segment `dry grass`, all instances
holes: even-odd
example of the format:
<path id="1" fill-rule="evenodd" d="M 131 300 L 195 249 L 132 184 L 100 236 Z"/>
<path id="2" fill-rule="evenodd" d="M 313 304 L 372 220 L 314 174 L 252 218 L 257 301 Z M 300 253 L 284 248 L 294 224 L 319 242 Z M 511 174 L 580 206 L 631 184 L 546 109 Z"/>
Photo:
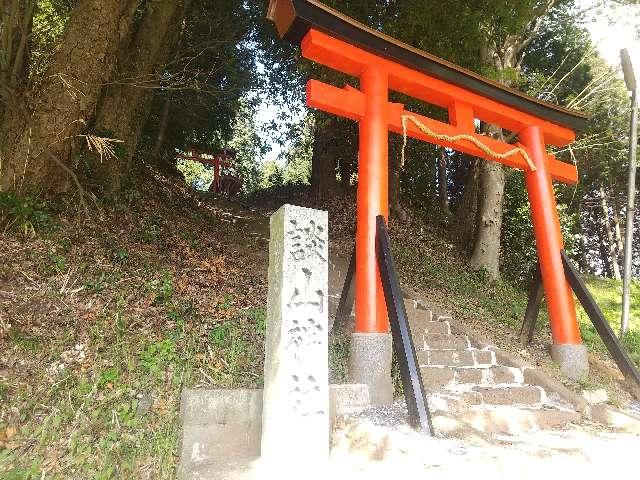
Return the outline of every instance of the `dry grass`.
<path id="1" fill-rule="evenodd" d="M 228 210 L 217 209 L 171 183 L 157 177 L 149 186 L 150 194 L 131 192 L 117 204 L 105 206 L 105 220 L 91 225 L 77 223 L 73 214 L 56 216 L 57 228 L 39 231 L 32 239 L 13 229 L 0 236 L 0 478 L 154 478 L 174 478 L 179 427 L 178 420 L 179 396 L 182 386 L 257 386 L 261 384 L 266 268 L 266 243 L 261 233 L 248 231 L 247 224 L 265 224 L 266 218 L 254 215 L 243 219 Z"/>

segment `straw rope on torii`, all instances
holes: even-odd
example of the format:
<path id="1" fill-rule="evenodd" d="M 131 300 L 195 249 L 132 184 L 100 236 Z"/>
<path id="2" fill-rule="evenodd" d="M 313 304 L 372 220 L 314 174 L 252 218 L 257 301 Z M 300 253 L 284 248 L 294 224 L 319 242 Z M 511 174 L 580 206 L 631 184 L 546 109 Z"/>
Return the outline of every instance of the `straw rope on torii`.
<path id="1" fill-rule="evenodd" d="M 532 172 L 536 172 L 536 167 L 525 149 L 521 147 L 516 147 L 506 152 L 502 153 L 496 152 L 483 143 L 474 136 L 466 134 L 448 135 L 435 132 L 425 125 L 412 115 L 402 115 L 401 118 L 403 130 L 403 144 L 401 154 L 401 166 L 404 167 L 405 161 L 405 151 L 407 143 L 407 125 L 410 120 L 424 134 L 439 140 L 454 143 L 460 140 L 466 140 L 471 142 L 489 156 L 495 159 L 505 159 L 510 157 L 519 153 L 523 156 L 529 167 Z"/>

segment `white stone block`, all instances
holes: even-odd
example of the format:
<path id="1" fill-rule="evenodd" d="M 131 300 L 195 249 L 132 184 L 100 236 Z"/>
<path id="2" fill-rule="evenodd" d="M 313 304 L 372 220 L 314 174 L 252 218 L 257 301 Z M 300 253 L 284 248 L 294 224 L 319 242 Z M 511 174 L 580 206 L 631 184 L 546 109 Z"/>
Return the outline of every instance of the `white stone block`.
<path id="1" fill-rule="evenodd" d="M 328 366 L 328 219 L 327 212 L 284 204 L 271 218 L 270 230 L 267 318 L 261 452 L 261 462 L 287 476 L 286 468 L 293 471 L 300 465 L 309 467 L 328 460 L 329 454 L 330 432 Z"/>
<path id="2" fill-rule="evenodd" d="M 608 395 L 606 389 L 596 389 L 592 390 L 583 390 L 582 393 L 583 398 L 591 405 L 595 405 L 609 402 L 608 401 Z"/>

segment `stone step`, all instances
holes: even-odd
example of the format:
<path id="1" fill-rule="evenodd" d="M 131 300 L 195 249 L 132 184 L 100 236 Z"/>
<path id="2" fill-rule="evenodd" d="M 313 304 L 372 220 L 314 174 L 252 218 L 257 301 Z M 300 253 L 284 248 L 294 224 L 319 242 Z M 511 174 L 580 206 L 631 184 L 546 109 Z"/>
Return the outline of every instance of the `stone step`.
<path id="1" fill-rule="evenodd" d="M 493 406 L 489 408 L 483 407 L 472 407 L 455 415 L 440 411 L 435 411 L 432 416 L 432 421 L 436 432 L 449 435 L 469 435 L 468 428 L 482 432 L 492 434 L 517 434 L 525 432 L 564 426 L 581 420 L 581 415 L 577 412 L 570 410 L 551 408 L 527 408 L 507 406 Z"/>
<path id="2" fill-rule="evenodd" d="M 506 406 L 527 408 L 531 409 L 542 408 L 546 401 L 546 395 L 542 387 L 515 385 L 514 386 L 492 387 L 484 387 L 476 386 L 469 389 L 459 390 L 454 386 L 445 388 L 429 394 L 429 405 L 431 410 L 445 412 L 455 415 L 459 415 L 473 408 L 491 408 L 499 406 Z"/>
<path id="3" fill-rule="evenodd" d="M 522 384 L 524 380 L 523 375 L 521 370 L 513 367 L 496 366 L 485 368 L 467 368 L 445 367 L 422 367 L 421 372 L 424 385 L 430 389 L 438 389 L 448 385 L 463 384 L 489 385 L 512 384 Z"/>
<path id="4" fill-rule="evenodd" d="M 426 334 L 451 334 L 451 329 L 449 321 L 437 321 L 415 320 L 409 320 L 412 334 L 417 344 L 422 344 L 422 336 Z"/>
<path id="5" fill-rule="evenodd" d="M 468 350 L 471 346 L 468 337 L 464 335 L 444 334 L 438 333 L 423 334 L 423 342 L 425 350 Z"/>
<path id="6" fill-rule="evenodd" d="M 424 329 L 423 334 L 451 334 L 451 329 L 449 321 L 429 321 L 424 323 Z"/>
<path id="7" fill-rule="evenodd" d="M 459 351 L 451 350 L 427 350 L 417 351 L 418 362 L 421 367 L 426 366 L 455 367 L 488 367 L 496 365 L 495 353 L 488 350 L 475 350 L 463 350 Z"/>
<path id="8" fill-rule="evenodd" d="M 543 389 L 538 386 L 531 386 L 527 385 L 521 386 L 516 385 L 514 386 L 494 387 L 488 386 L 475 386 L 471 390 L 461 393 L 461 399 L 465 405 L 486 405 L 517 406 L 540 407 L 546 400 L 546 395 Z"/>
<path id="9" fill-rule="evenodd" d="M 412 300 L 405 299 L 405 307 L 408 319 L 409 319 L 410 323 L 423 322 L 432 321 L 432 315 L 431 311 L 423 309 L 417 307 Z"/>

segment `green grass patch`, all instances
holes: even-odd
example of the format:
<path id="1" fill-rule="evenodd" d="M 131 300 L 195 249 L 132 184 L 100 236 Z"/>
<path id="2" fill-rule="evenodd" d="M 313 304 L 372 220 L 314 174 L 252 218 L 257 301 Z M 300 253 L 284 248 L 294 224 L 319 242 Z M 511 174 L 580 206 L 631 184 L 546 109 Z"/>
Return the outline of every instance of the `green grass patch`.
<path id="1" fill-rule="evenodd" d="M 592 295 L 615 333 L 619 335 L 621 326 L 622 282 L 616 280 L 586 275 L 585 280 Z M 621 338 L 622 343 L 629 354 L 640 369 L 640 282 L 633 280 L 631 288 L 631 303 L 629 329 L 626 335 Z M 603 353 L 608 351 L 600 338 L 584 309 L 578 303 L 577 314 L 584 342 L 589 348 Z"/>
<path id="2" fill-rule="evenodd" d="M 19 232 L 25 236 L 32 237 L 41 231 L 51 231 L 56 225 L 51 216 L 49 207 L 45 203 L 34 197 L 30 196 L 23 196 L 10 192 L 0 192 L 0 230 L 10 230 Z"/>
<path id="3" fill-rule="evenodd" d="M 232 315 L 227 320 L 217 321 L 200 315 L 191 301 L 177 296 L 170 285 L 169 276 L 162 275 L 153 290 L 157 306 L 164 311 L 166 327 L 131 329 L 128 306 L 122 297 L 113 302 L 109 311 L 83 326 L 85 334 L 69 328 L 52 329 L 41 337 L 12 330 L 8 336 L 9 348 L 17 347 L 31 367 L 28 383 L 17 379 L 0 383 L 0 399 L 4 407 L 6 397 L 20 415 L 10 421 L 19 432 L 6 449 L 0 445 L 0 478 L 39 479 L 44 475 L 52 479 L 80 478 L 87 479 L 174 479 L 179 445 L 179 404 L 181 388 L 199 385 L 211 388 L 256 387 L 262 386 L 262 363 L 266 312 L 264 308 L 241 309 L 224 305 Z M 50 366 L 65 362 L 66 354 L 80 343 L 85 345 L 86 357 L 81 363 L 68 362 L 62 370 L 54 371 Z M 213 327 L 202 331 L 210 321 Z"/>

